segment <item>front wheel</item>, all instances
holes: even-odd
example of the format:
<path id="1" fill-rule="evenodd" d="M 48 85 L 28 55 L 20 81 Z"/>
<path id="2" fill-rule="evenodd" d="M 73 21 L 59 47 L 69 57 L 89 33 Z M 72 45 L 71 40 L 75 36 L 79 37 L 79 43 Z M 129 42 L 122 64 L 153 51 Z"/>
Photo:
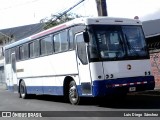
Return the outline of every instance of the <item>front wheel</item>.
<path id="1" fill-rule="evenodd" d="M 75 81 L 71 81 L 69 85 L 69 100 L 71 104 L 75 105 L 79 104 L 80 98 L 78 94 L 77 87 Z"/>
<path id="2" fill-rule="evenodd" d="M 28 96 L 25 83 L 26 82 L 22 81 L 20 82 L 19 91 L 19 97 L 24 99 L 28 98 Z"/>

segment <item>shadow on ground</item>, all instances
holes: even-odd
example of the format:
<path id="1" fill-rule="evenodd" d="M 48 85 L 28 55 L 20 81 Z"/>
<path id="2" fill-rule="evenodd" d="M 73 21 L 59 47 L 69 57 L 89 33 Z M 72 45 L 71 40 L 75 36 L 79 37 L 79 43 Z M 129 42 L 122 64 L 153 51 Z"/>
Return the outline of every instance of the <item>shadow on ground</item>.
<path id="1" fill-rule="evenodd" d="M 99 107 L 116 108 L 117 109 L 160 109 L 160 96 L 156 96 L 140 95 L 129 95 L 127 96 L 125 97 L 127 98 L 119 98 L 111 100 L 105 101 L 103 100 L 99 105 Z"/>
<path id="2" fill-rule="evenodd" d="M 81 98 L 80 106 L 84 106 L 82 105 L 89 106 L 94 106 L 106 108 L 124 109 L 160 109 L 160 96 L 144 95 L 138 94 L 140 95 L 128 95 L 124 98 L 120 97 L 112 98 Z M 37 96 L 31 96 L 33 97 L 29 99 L 34 99 L 48 101 L 55 102 L 64 103 L 64 101 L 63 97 L 52 96 L 48 95 L 39 95 Z"/>

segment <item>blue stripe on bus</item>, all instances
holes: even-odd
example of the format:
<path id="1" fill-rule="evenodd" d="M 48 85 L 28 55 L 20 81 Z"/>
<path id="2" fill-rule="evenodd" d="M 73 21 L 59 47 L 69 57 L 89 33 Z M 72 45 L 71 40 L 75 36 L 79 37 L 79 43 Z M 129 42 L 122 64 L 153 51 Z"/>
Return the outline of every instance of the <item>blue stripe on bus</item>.
<path id="1" fill-rule="evenodd" d="M 43 94 L 58 95 L 63 95 L 63 86 L 27 86 L 27 93 L 30 94 Z"/>
<path id="2" fill-rule="evenodd" d="M 92 95 L 95 96 L 104 96 L 112 94 L 121 94 L 129 92 L 129 87 L 136 87 L 137 91 L 148 90 L 153 90 L 155 86 L 155 84 L 154 77 L 152 76 L 141 76 L 143 77 L 138 77 L 122 78 L 115 79 L 105 80 L 97 80 L 93 81 L 92 91 Z M 114 84 L 123 84 L 130 83 L 141 82 L 145 82 L 143 81 L 147 81 L 147 84 L 134 85 L 130 85 L 121 87 L 108 87 L 107 89 L 107 85 L 110 86 L 112 86 Z"/>
<path id="3" fill-rule="evenodd" d="M 115 94 L 120 94 L 127 93 L 129 89 L 129 87 L 136 87 L 137 91 L 148 90 L 153 90 L 155 86 L 154 76 L 145 76 L 143 77 L 138 77 L 126 78 L 122 78 L 106 80 L 97 80 L 93 81 L 92 91 L 92 95 L 82 95 L 82 90 L 81 85 L 77 85 L 78 91 L 79 96 L 86 96 L 90 97 L 103 96 Z M 59 95 L 63 95 L 63 86 L 27 86 L 27 93 L 30 94 L 42 94 Z M 147 84 L 139 85 L 129 85 L 121 87 L 111 87 L 107 88 L 108 85 L 111 86 L 114 84 L 123 84 L 139 82 L 145 82 L 143 81 L 147 81 Z M 8 86 L 8 89 L 11 91 L 13 91 L 13 86 Z"/>

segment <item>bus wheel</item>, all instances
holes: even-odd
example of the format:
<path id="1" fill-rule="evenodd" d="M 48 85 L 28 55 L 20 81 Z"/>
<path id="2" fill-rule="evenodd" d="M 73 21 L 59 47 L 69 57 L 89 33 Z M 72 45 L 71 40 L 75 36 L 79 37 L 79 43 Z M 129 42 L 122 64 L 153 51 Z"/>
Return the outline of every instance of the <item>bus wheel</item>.
<path id="1" fill-rule="evenodd" d="M 23 81 L 20 82 L 19 90 L 19 94 L 20 98 L 26 99 L 27 97 L 27 92 L 25 84 L 25 82 Z"/>
<path id="2" fill-rule="evenodd" d="M 78 94 L 76 85 L 75 81 L 71 81 L 69 85 L 69 100 L 71 104 L 75 105 L 79 104 L 80 98 Z"/>

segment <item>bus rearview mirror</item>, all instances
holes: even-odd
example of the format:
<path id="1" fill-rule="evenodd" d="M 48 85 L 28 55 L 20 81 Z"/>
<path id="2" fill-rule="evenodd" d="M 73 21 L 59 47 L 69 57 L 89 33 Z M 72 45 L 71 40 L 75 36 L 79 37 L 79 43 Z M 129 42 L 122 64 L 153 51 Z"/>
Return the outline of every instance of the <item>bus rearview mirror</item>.
<path id="1" fill-rule="evenodd" d="M 87 43 L 89 42 L 89 36 L 88 32 L 83 32 L 84 41 Z"/>

